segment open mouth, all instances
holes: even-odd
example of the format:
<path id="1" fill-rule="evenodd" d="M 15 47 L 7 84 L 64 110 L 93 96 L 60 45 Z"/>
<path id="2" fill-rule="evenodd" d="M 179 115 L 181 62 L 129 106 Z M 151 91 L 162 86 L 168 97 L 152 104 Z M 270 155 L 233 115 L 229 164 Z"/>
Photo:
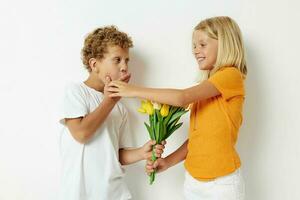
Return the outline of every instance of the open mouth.
<path id="1" fill-rule="evenodd" d="M 203 62 L 201 61 L 205 60 L 205 57 L 198 57 L 196 58 L 198 62 Z"/>

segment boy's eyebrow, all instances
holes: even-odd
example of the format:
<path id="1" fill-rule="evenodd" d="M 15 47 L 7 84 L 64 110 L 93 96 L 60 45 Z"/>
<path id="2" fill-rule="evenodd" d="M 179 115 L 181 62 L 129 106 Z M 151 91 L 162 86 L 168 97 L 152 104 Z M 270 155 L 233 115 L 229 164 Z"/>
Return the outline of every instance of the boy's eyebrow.
<path id="1" fill-rule="evenodd" d="M 112 59 L 121 58 L 123 56 L 121 56 L 115 55 L 117 56 L 113 56 Z M 125 59 L 129 61 L 131 59 L 129 57 L 125 58 Z"/>

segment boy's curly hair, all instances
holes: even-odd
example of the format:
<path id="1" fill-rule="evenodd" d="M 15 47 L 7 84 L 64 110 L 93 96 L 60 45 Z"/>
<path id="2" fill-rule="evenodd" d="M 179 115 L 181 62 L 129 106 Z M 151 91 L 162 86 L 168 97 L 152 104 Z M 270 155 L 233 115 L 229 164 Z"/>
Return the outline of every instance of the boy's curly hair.
<path id="1" fill-rule="evenodd" d="M 102 59 L 107 51 L 108 46 L 112 45 L 113 47 L 114 45 L 127 49 L 133 47 L 133 43 L 130 37 L 125 33 L 118 30 L 117 27 L 113 26 L 107 26 L 99 28 L 96 29 L 92 32 L 88 34 L 84 41 L 84 45 L 81 51 L 82 61 L 86 69 L 87 69 L 90 73 L 91 69 L 89 65 L 89 60 L 92 58 Z"/>

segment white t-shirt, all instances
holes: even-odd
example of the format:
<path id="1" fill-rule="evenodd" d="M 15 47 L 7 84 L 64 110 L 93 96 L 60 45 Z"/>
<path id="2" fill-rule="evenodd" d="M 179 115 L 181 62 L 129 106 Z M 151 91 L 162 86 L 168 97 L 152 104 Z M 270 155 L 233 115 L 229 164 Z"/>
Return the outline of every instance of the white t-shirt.
<path id="1" fill-rule="evenodd" d="M 124 170 L 119 162 L 119 148 L 132 147 L 131 138 L 129 134 L 128 121 L 128 117 L 127 110 L 119 101 L 114 107 L 104 122 L 87 144 L 81 144 L 74 139 L 65 124 L 65 118 L 75 118 L 82 117 L 95 110 L 104 98 L 103 94 L 89 87 L 83 83 L 73 83 L 67 86 L 63 102 L 62 115 L 59 121 L 63 126 L 60 136 L 59 143 L 62 160 L 62 179 L 60 197 L 61 200 L 126 200 L 131 198 L 130 192 L 123 181 Z"/>

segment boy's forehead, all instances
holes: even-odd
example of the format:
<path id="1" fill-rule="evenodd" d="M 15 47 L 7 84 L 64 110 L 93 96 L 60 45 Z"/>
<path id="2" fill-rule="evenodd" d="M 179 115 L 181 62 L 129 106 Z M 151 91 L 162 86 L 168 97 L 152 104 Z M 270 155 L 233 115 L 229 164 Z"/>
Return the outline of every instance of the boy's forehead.
<path id="1" fill-rule="evenodd" d="M 127 48 L 123 48 L 117 45 L 109 45 L 107 48 L 107 53 L 110 54 L 127 54 L 129 53 L 129 49 Z"/>

